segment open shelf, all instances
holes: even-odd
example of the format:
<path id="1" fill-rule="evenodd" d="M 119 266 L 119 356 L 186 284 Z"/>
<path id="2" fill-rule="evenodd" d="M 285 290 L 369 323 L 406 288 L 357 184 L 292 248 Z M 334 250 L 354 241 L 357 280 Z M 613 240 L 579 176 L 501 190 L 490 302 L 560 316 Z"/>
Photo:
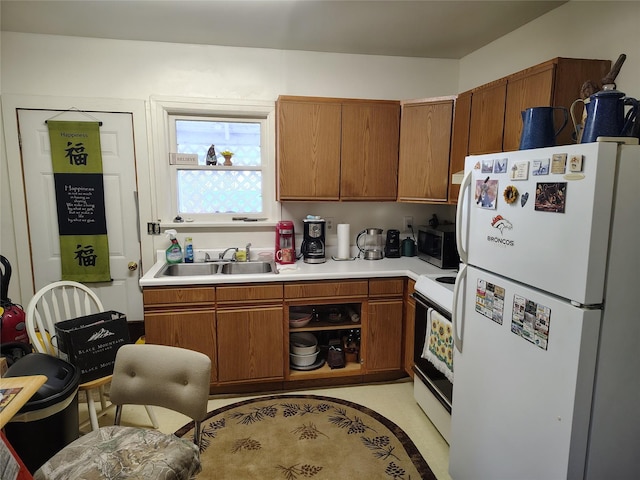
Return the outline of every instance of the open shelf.
<path id="1" fill-rule="evenodd" d="M 317 378 L 324 378 L 334 376 L 352 376 L 361 374 L 361 363 L 347 362 L 344 368 L 336 369 L 331 369 L 326 363 L 321 367 L 315 370 L 307 371 L 294 370 L 293 368 L 289 367 L 289 380 L 295 380 Z"/>

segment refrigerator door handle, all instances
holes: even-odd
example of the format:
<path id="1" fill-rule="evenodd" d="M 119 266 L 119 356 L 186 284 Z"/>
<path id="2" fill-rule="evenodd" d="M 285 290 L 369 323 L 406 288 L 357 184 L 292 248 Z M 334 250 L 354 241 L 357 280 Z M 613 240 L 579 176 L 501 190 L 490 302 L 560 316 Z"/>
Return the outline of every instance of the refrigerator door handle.
<path id="1" fill-rule="evenodd" d="M 463 244 L 462 231 L 463 233 L 463 221 L 468 221 L 468 213 L 465 219 L 464 214 L 464 196 L 466 191 L 471 196 L 471 191 L 470 187 L 473 174 L 472 170 L 466 171 L 466 173 L 461 184 L 459 192 L 456 213 L 456 242 L 459 256 L 462 263 L 467 263 L 468 253 L 466 245 Z M 468 231 L 465 224 L 465 232 Z"/>
<path id="2" fill-rule="evenodd" d="M 462 309 L 463 302 L 459 299 L 460 291 L 466 280 L 467 272 L 467 264 L 462 264 L 456 279 L 454 290 L 451 321 L 452 323 L 454 347 L 462 354 L 463 342 L 462 337 L 459 333 L 463 332 L 464 327 L 461 323 L 461 328 L 458 330 L 458 321 L 462 322 L 462 319 L 464 312 L 459 312 L 459 308 Z"/>

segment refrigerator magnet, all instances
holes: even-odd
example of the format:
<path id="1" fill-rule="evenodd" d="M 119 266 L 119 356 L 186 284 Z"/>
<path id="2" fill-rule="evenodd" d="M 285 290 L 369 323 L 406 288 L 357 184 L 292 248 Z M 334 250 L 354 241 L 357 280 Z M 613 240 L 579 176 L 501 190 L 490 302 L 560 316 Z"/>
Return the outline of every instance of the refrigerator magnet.
<path id="1" fill-rule="evenodd" d="M 532 173 L 535 176 L 548 175 L 549 173 L 550 158 L 543 159 L 533 160 Z"/>
<path id="2" fill-rule="evenodd" d="M 492 180 L 488 177 L 484 180 L 476 180 L 475 195 L 476 203 L 479 207 L 489 209 L 496 209 L 496 201 L 498 190 L 498 180 Z"/>
<path id="3" fill-rule="evenodd" d="M 536 187 L 535 208 L 536 211 L 559 213 L 565 213 L 566 188 L 567 184 L 566 182 L 558 182 L 556 183 L 537 183 Z"/>
<path id="4" fill-rule="evenodd" d="M 551 174 L 564 174 L 566 168 L 567 154 L 553 154 L 551 161 Z"/>
<path id="5" fill-rule="evenodd" d="M 491 173 L 493 172 L 494 160 L 492 159 L 484 159 L 486 160 L 482 160 L 481 173 Z"/>
<path id="6" fill-rule="evenodd" d="M 522 161 L 520 162 L 514 162 L 510 170 L 509 177 L 512 180 L 528 180 L 529 162 L 527 161 Z"/>
<path id="7" fill-rule="evenodd" d="M 499 174 L 506 173 L 507 171 L 507 165 L 508 159 L 506 158 L 500 158 L 502 159 L 497 159 L 494 161 L 493 172 L 495 174 Z"/>
<path id="8" fill-rule="evenodd" d="M 510 185 L 505 188 L 503 195 L 504 199 L 507 204 L 512 204 L 516 202 L 518 198 L 519 194 L 519 193 L 516 187 L 512 185 Z"/>
<path id="9" fill-rule="evenodd" d="M 582 172 L 583 168 L 583 156 L 581 155 L 572 155 L 569 160 L 569 170 L 570 172 L 575 173 Z"/>

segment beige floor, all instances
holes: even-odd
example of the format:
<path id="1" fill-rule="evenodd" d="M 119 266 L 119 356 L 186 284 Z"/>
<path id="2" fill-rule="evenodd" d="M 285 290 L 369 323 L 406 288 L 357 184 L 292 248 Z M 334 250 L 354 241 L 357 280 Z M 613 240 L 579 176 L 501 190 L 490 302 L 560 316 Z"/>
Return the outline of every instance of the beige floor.
<path id="1" fill-rule="evenodd" d="M 321 395 L 345 399 L 371 408 L 394 422 L 407 433 L 419 450 L 439 480 L 450 480 L 448 465 L 449 447 L 413 399 L 413 383 L 407 379 L 399 382 L 390 383 L 295 391 L 285 393 L 300 393 Z M 166 433 L 172 433 L 187 423 L 190 419 L 180 414 L 156 407 L 155 411 L 160 425 L 160 430 Z M 152 425 L 143 407 L 129 406 L 123 412 L 123 423 Z M 209 402 L 209 411 L 244 399 L 256 397 L 256 395 L 239 397 L 221 396 L 212 397 Z M 109 425 L 113 423 L 113 416 L 107 415 L 100 420 L 100 425 Z M 81 403 L 81 420 L 86 417 Z"/>

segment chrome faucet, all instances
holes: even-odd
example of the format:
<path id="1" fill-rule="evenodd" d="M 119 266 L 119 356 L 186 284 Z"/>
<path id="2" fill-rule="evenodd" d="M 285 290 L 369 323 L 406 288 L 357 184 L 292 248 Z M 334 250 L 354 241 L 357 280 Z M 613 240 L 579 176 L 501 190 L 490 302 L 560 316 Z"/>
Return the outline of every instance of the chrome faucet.
<path id="1" fill-rule="evenodd" d="M 246 254 L 245 261 L 249 262 L 250 260 L 251 262 L 251 258 L 250 251 L 251 243 L 247 243 L 246 246 Z"/>
<path id="2" fill-rule="evenodd" d="M 237 247 L 231 247 L 226 249 L 221 253 L 219 255 L 219 260 L 223 260 L 224 258 L 224 257 L 228 251 L 233 250 L 234 252 L 234 254 L 232 256 L 232 260 L 235 261 L 236 257 L 235 253 L 239 250 L 238 249 Z"/>

